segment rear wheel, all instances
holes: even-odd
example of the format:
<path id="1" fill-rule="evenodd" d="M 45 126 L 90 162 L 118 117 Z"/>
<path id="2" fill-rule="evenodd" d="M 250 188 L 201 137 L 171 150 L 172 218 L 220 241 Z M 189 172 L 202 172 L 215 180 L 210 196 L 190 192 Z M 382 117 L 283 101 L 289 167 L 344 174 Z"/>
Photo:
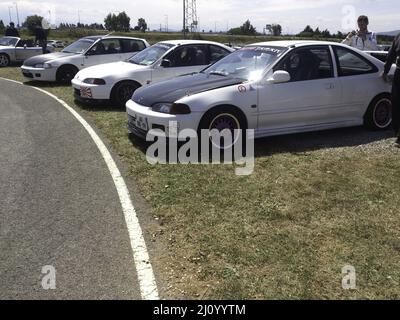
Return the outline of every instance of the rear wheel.
<path id="1" fill-rule="evenodd" d="M 125 107 L 126 103 L 131 99 L 133 94 L 140 86 L 137 84 L 133 82 L 122 82 L 118 84 L 113 88 L 112 97 L 112 102 L 121 107 Z"/>
<path id="2" fill-rule="evenodd" d="M 4 54 L 0 54 L 0 67 L 8 67 L 10 64 L 10 59 L 8 55 Z"/>
<path id="3" fill-rule="evenodd" d="M 369 106 L 367 112 L 365 116 L 365 125 L 369 128 L 373 130 L 384 130 L 388 129 L 391 125 L 392 121 L 392 107 L 391 98 L 389 94 L 382 94 L 374 99 Z"/>
<path id="4" fill-rule="evenodd" d="M 76 67 L 72 66 L 61 66 L 57 72 L 56 78 L 57 82 L 64 84 L 70 84 L 73 79 L 78 72 L 79 71 Z"/>

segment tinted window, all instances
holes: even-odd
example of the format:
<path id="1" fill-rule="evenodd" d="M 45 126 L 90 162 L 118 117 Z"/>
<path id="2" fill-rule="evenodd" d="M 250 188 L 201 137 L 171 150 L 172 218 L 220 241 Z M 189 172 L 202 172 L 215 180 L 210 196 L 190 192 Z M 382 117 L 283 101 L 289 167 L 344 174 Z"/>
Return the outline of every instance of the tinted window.
<path id="1" fill-rule="evenodd" d="M 178 48 L 168 55 L 166 59 L 171 60 L 171 67 L 183 67 L 190 66 L 207 65 L 209 64 L 209 60 L 207 56 L 207 46 L 203 45 L 191 45 L 189 46 L 183 46 Z"/>
<path id="2" fill-rule="evenodd" d="M 214 45 L 210 45 L 210 63 L 214 63 L 218 61 L 226 56 L 231 53 L 229 51 L 222 48 Z"/>
<path id="3" fill-rule="evenodd" d="M 339 76 L 349 76 L 365 74 L 376 72 L 378 71 L 376 67 L 371 63 L 367 60 L 359 55 L 345 48 L 334 47 L 334 49 L 336 56 L 338 66 L 338 70 Z"/>
<path id="4" fill-rule="evenodd" d="M 313 80 L 328 78 L 334 77 L 331 55 L 329 48 L 324 46 L 324 47 L 303 48 L 295 50 L 288 54 L 286 58 L 274 68 L 274 71 L 281 70 L 287 71 L 291 77 L 291 82 Z"/>
<path id="5" fill-rule="evenodd" d="M 128 53 L 141 51 L 145 49 L 146 48 L 144 42 L 139 40 L 121 39 L 121 44 L 122 52 L 124 53 Z"/>
<path id="6" fill-rule="evenodd" d="M 116 54 L 121 53 L 121 48 L 120 43 L 118 39 L 106 39 L 99 41 L 93 48 L 92 47 L 88 53 L 90 55 L 97 55 Z"/>

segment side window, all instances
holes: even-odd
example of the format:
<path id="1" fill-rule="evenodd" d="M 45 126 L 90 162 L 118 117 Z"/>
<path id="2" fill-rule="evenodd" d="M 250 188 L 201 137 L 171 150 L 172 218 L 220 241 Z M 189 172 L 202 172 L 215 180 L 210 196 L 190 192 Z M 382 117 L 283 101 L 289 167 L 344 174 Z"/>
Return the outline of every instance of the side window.
<path id="1" fill-rule="evenodd" d="M 338 72 L 339 76 L 350 76 L 359 75 L 377 72 L 378 70 L 374 65 L 364 58 L 353 52 L 345 48 L 339 47 L 334 47 L 335 52 L 338 66 Z"/>
<path id="2" fill-rule="evenodd" d="M 125 39 L 121 39 L 121 45 L 122 53 L 132 53 L 144 50 L 146 47 L 143 41 L 137 40 Z"/>
<path id="3" fill-rule="evenodd" d="M 218 61 L 226 56 L 230 54 L 230 52 L 220 47 L 213 45 L 211 45 L 209 46 L 210 50 L 210 63 L 212 64 Z"/>
<path id="4" fill-rule="evenodd" d="M 100 55 L 113 54 L 117 54 L 121 53 L 121 48 L 120 43 L 118 39 L 107 39 L 99 41 L 89 52 L 89 55 Z"/>
<path id="5" fill-rule="evenodd" d="M 207 46 L 203 45 L 191 45 L 187 46 L 184 46 L 177 48 L 165 58 L 171 61 L 171 67 L 181 67 L 207 65 L 209 64 L 207 56 Z"/>
<path id="6" fill-rule="evenodd" d="M 291 77 L 291 82 L 303 81 L 330 78 L 334 77 L 333 66 L 331 55 L 329 48 L 325 46 L 322 47 L 302 48 L 295 50 L 288 54 L 286 58 L 275 67 L 273 71 L 282 70 L 287 71 Z"/>

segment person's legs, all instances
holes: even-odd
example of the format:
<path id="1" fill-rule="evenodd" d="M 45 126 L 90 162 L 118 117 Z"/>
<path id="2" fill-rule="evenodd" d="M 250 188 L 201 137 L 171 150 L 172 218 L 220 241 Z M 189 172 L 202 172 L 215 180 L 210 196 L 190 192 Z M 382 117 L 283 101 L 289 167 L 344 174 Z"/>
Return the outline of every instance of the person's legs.
<path id="1" fill-rule="evenodd" d="M 392 111 L 393 121 L 392 125 L 396 136 L 399 137 L 400 131 L 400 71 L 398 68 L 395 73 L 393 81 L 392 94 Z"/>

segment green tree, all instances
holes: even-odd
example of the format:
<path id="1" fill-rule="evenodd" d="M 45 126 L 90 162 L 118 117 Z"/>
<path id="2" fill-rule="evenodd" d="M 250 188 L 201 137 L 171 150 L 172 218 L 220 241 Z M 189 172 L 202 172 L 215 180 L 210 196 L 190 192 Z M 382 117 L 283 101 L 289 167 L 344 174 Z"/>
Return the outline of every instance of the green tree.
<path id="1" fill-rule="evenodd" d="M 147 24 L 144 18 L 140 18 L 138 19 L 137 30 L 139 30 L 143 32 L 145 32 L 147 29 Z"/>
<path id="2" fill-rule="evenodd" d="M 304 30 L 300 33 L 297 35 L 300 37 L 308 38 L 312 38 L 314 35 L 314 30 L 308 25 L 307 25 Z"/>
<path id="3" fill-rule="evenodd" d="M 28 16 L 22 26 L 28 29 L 30 34 L 33 35 L 35 34 L 37 26 L 41 26 L 42 24 L 43 17 L 36 15 L 31 15 L 33 16 Z"/>
<path id="4" fill-rule="evenodd" d="M 241 34 L 244 35 L 256 35 L 256 28 L 251 24 L 250 20 L 247 20 L 240 28 Z"/>
<path id="5" fill-rule="evenodd" d="M 271 32 L 273 36 L 281 36 L 282 32 L 282 26 L 279 24 L 272 24 L 271 28 L 272 30 L 272 32 Z"/>
<path id="6" fill-rule="evenodd" d="M 110 13 L 108 14 L 104 20 L 104 25 L 107 30 L 114 31 L 128 32 L 130 29 L 130 17 L 124 12 L 122 12 L 117 15 Z"/>

